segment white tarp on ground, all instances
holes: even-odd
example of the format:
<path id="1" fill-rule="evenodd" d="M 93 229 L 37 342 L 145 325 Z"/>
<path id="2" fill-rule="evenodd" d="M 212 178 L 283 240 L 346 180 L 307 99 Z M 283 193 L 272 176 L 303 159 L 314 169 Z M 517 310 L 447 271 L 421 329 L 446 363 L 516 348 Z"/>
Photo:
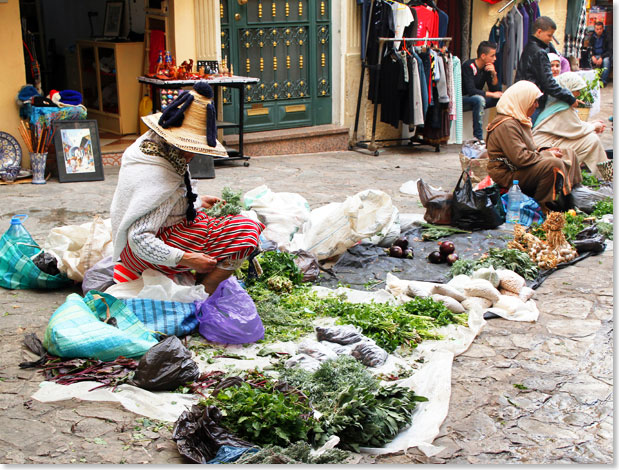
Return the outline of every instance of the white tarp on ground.
<path id="1" fill-rule="evenodd" d="M 416 370 L 411 376 L 396 382 L 403 386 L 410 387 L 419 395 L 427 397 L 429 401 L 418 404 L 413 416 L 412 425 L 403 431 L 391 442 L 382 448 L 364 448 L 363 453 L 382 454 L 403 451 L 415 446 L 429 456 L 438 454 L 443 448 L 432 445 L 448 412 L 451 392 L 451 374 L 453 358 L 467 350 L 486 322 L 483 318 L 483 311 L 469 311 L 468 327 L 453 324 L 437 329 L 444 339 L 424 341 L 408 356 L 389 355 L 388 361 L 379 368 L 369 369 L 375 374 L 396 374 L 404 368 Z M 66 386 L 44 381 L 32 398 L 45 402 L 66 400 L 74 398 L 96 401 L 117 401 L 130 411 L 155 419 L 174 422 L 187 407 L 197 402 L 196 396 L 160 392 L 154 393 L 128 385 L 120 385 L 114 393 L 109 388 L 87 391 L 101 384 L 93 382 L 84 382 Z M 266 370 L 276 359 L 262 355 L 266 350 L 296 354 L 300 343 L 306 339 L 316 340 L 315 333 L 296 342 L 281 342 L 267 345 L 257 344 L 248 346 L 232 345 L 224 347 L 226 353 L 242 355 L 243 359 L 219 358 L 210 364 L 207 357 L 194 357 L 202 372 L 217 370 L 246 370 L 258 367 Z M 382 290 L 371 292 L 340 288 L 334 291 L 323 287 L 314 288 L 321 296 L 331 293 L 344 294 L 350 302 L 398 302 L 398 291 L 409 281 L 403 281 L 391 276 L 386 284 L 393 291 Z M 317 319 L 316 324 L 333 324 L 336 320 L 332 318 Z"/>

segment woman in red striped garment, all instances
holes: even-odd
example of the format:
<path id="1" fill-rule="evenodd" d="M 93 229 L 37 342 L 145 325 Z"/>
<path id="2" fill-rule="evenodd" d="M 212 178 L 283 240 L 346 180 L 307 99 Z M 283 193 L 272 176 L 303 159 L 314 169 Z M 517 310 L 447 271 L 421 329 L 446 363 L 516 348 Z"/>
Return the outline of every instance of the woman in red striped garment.
<path id="1" fill-rule="evenodd" d="M 191 159 L 206 155 L 224 157 L 228 154 L 216 139 L 215 112 L 212 102 L 213 92 L 207 82 L 198 82 L 192 91 L 183 93 L 162 112 L 141 118 L 150 129 L 124 152 L 117 186 L 112 203 L 111 212 L 115 264 L 114 279 L 117 283 L 136 280 L 145 269 L 154 269 L 169 275 L 194 270 L 205 275 L 201 281 L 209 295 L 259 246 L 259 237 L 265 225 L 242 216 L 209 217 L 199 209 L 212 207 L 220 198 L 212 196 L 197 196 L 191 181 L 188 166 Z"/>

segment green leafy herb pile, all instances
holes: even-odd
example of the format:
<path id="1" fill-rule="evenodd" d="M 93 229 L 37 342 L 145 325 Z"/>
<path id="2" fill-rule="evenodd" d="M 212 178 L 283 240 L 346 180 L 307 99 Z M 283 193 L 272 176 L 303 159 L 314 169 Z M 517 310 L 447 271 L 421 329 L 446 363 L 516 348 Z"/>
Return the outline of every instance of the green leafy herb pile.
<path id="1" fill-rule="evenodd" d="M 586 186 L 590 187 L 594 189 L 599 189 L 600 185 L 600 183 L 598 179 L 593 175 L 587 171 L 583 170 L 582 171 L 582 184 Z"/>
<path id="2" fill-rule="evenodd" d="M 602 234 L 603 235 L 608 239 L 613 240 L 614 231 L 613 224 L 609 223 L 601 222 L 597 222 L 596 224 L 598 228 L 598 233 Z"/>
<path id="3" fill-rule="evenodd" d="M 429 224 L 430 223 L 424 223 L 422 226 L 422 237 L 423 241 L 436 240 L 440 238 L 449 236 L 453 234 L 466 233 L 470 233 L 472 232 L 449 226 Z"/>
<path id="4" fill-rule="evenodd" d="M 437 327 L 452 323 L 467 324 L 467 315 L 454 315 L 441 303 L 428 299 L 416 299 L 404 305 L 376 304 L 354 304 L 335 297 L 320 298 L 306 286 L 302 285 L 302 274 L 294 262 L 294 255 L 282 252 L 264 252 L 258 258 L 263 274 L 257 278 L 248 276 L 248 266 L 242 268 L 240 275 L 247 285 L 247 291 L 252 298 L 265 328 L 265 342 L 294 340 L 313 331 L 312 321 L 319 317 L 338 317 L 338 324 L 351 324 L 362 329 L 363 334 L 376 341 L 377 345 L 392 353 L 399 345 L 406 345 L 413 348 L 424 339 L 441 339 L 434 331 Z"/>
<path id="5" fill-rule="evenodd" d="M 287 445 L 294 442 L 307 439 L 308 434 L 313 428 L 314 423 L 311 417 L 311 409 L 306 399 L 302 398 L 295 391 L 286 393 L 276 389 L 277 382 L 263 377 L 257 377 L 255 372 L 247 372 L 243 378 L 252 382 L 251 384 L 246 381 L 237 386 L 231 386 L 219 391 L 216 396 L 201 400 L 200 404 L 204 406 L 213 405 L 220 409 L 224 417 L 221 423 L 240 437 L 260 445 L 262 444 Z"/>
<path id="6" fill-rule="evenodd" d="M 495 248 L 489 250 L 488 255 L 478 260 L 459 260 L 454 263 L 450 271 L 452 276 L 463 274 L 469 275 L 476 270 L 480 268 L 493 266 L 496 269 L 505 269 L 512 270 L 526 279 L 531 280 L 535 279 L 539 273 L 539 269 L 526 253 L 520 251 L 515 249 L 499 249 Z"/>
<path id="7" fill-rule="evenodd" d="M 224 217 L 230 215 L 238 215 L 243 209 L 243 205 L 241 200 L 242 192 L 240 191 L 233 191 L 230 187 L 225 187 L 222 192 L 221 201 L 217 202 L 210 208 L 205 210 L 206 214 L 212 217 Z"/>
<path id="8" fill-rule="evenodd" d="M 594 209 L 591 215 L 597 218 L 601 218 L 603 216 L 607 214 L 613 214 L 613 199 L 609 197 L 602 200 L 595 204 Z"/>
<path id="9" fill-rule="evenodd" d="M 312 406 L 321 413 L 313 440 L 314 446 L 320 446 L 331 436 L 335 434 L 340 438 L 340 447 L 358 452 L 360 446 L 380 447 L 389 442 L 406 426 L 410 423 L 411 415 L 417 403 L 428 399 L 415 395 L 413 390 L 395 385 L 381 387 L 378 380 L 372 377 L 363 366 L 351 357 L 342 356 L 335 360 L 324 361 L 316 372 L 312 373 L 298 369 L 284 370 L 282 380 L 309 395 L 312 400 Z"/>
<path id="10" fill-rule="evenodd" d="M 572 242 L 577 234 L 586 228 L 584 221 L 587 215 L 579 211 L 575 215 L 572 213 L 566 212 L 565 215 L 566 224 L 563 228 L 563 232 L 567 241 Z"/>
<path id="11" fill-rule="evenodd" d="M 299 441 L 285 448 L 270 445 L 265 446 L 255 453 L 247 452 L 233 463 L 236 464 L 336 464 L 343 463 L 353 455 L 350 452 L 335 448 L 331 449 L 320 455 L 311 455 L 312 448 L 308 443 Z"/>

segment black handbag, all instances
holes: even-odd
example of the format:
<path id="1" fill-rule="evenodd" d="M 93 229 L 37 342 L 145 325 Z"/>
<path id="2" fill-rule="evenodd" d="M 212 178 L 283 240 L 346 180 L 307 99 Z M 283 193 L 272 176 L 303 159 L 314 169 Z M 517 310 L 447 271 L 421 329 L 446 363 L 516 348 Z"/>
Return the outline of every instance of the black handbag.
<path id="1" fill-rule="evenodd" d="M 505 211 L 501 199 L 501 195 L 498 187 L 496 184 L 480 190 L 474 191 L 470 177 L 467 171 L 463 171 L 453 192 L 452 205 L 452 225 L 462 229 L 474 231 L 474 230 L 493 229 L 497 227 L 505 222 Z"/>

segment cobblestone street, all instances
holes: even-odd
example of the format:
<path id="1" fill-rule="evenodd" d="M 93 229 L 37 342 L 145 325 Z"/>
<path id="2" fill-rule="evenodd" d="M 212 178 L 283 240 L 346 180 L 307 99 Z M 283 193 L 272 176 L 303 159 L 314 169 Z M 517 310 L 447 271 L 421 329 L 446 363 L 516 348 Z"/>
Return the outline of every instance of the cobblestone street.
<path id="1" fill-rule="evenodd" d="M 605 252 L 552 274 L 534 294 L 541 315 L 537 323 L 524 323 L 490 319 L 469 350 L 456 358 L 453 368 L 450 410 L 435 444 L 446 448 L 430 459 L 414 448 L 405 455 L 364 456 L 361 463 L 613 463 L 613 254 L 612 241 Z M 22 346 L 23 335 L 35 332 L 41 339 L 50 316 L 73 289 L 51 292 L 0 289 L 0 354 L 3 358 L 0 370 L 0 462 L 9 464 L 26 463 L 138 463 L 169 464 L 185 462 L 170 437 L 172 426 L 151 422 L 123 409 L 119 404 L 73 401 L 42 403 L 30 398 L 43 378 L 35 369 L 19 370 L 18 363 L 33 358 Z M 232 165 L 216 167 L 216 179 L 199 181 L 200 193 L 218 195 L 226 185 L 245 192 L 265 183 L 275 192 L 285 191 L 302 194 L 314 208 L 330 202 L 341 201 L 363 189 L 379 189 L 388 193 L 401 213 L 424 213 L 417 197 L 398 192 L 402 183 L 422 177 L 427 183 L 452 190 L 460 174 L 459 146 L 446 146 L 438 154 L 425 147 L 384 151 L 379 157 L 353 152 L 254 158 L 248 168 Z M 3 206 L 0 217 L 0 231 L 5 231 L 13 214 L 30 213 L 26 226 L 40 244 L 53 227 L 89 222 L 96 213 L 107 219 L 119 169 L 106 167 L 105 181 L 63 184 L 51 179 L 46 185 L 14 185 L 1 187 Z M 612 88 L 604 91 L 604 104 L 599 119 L 612 115 Z M 607 148 L 612 147 L 612 132 L 608 128 L 602 136 Z"/>

